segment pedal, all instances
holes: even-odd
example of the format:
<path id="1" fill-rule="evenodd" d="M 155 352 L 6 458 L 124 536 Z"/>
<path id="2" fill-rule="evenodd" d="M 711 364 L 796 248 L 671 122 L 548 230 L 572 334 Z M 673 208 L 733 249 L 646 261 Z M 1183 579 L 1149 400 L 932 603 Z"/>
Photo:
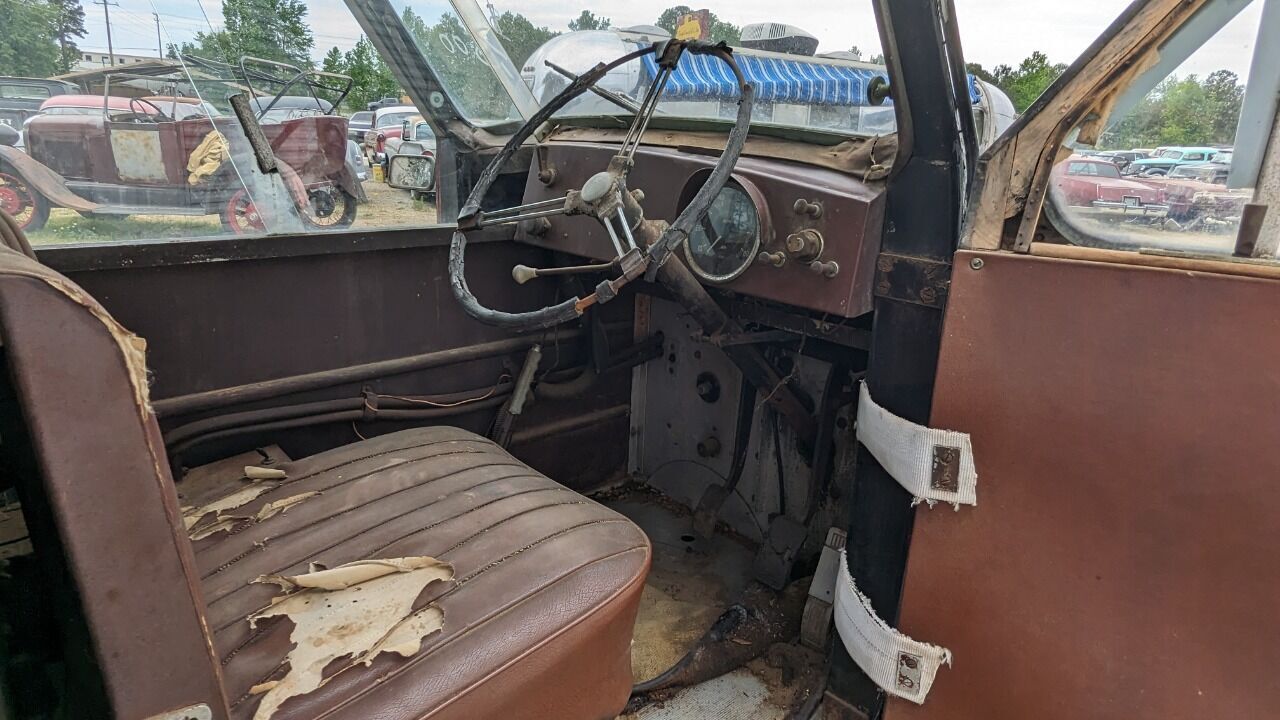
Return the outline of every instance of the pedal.
<path id="1" fill-rule="evenodd" d="M 730 492 L 724 485 L 714 484 L 708 486 L 704 491 L 695 509 L 693 519 L 693 530 L 695 535 L 702 540 L 708 540 L 713 536 L 719 513 Z"/>
<path id="2" fill-rule="evenodd" d="M 839 565 L 841 553 L 846 544 L 846 532 L 832 526 L 829 531 L 811 583 L 802 616 L 800 639 L 802 645 L 817 651 L 825 651 L 831 627 L 836 584 L 839 574 Z"/>
<path id="3" fill-rule="evenodd" d="M 796 558 L 809 532 L 803 524 L 784 515 L 778 515 L 770 523 L 768 534 L 757 552 L 754 563 L 754 575 L 757 580 L 774 589 L 781 590 L 788 584 Z"/>

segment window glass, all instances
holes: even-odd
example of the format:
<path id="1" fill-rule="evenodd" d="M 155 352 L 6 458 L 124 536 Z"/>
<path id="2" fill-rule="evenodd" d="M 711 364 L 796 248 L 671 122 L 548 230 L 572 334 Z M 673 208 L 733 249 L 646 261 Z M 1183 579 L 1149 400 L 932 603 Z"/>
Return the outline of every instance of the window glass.
<path id="1" fill-rule="evenodd" d="M 1255 2 L 1232 16 L 1223 12 L 1218 25 L 1205 32 L 1209 39 L 1178 56 L 1170 48 L 1152 72 L 1134 79 L 1134 85 L 1121 93 L 1116 109 L 1094 147 L 1073 143 L 1074 156 L 1061 160 L 1051 173 L 1049 217 L 1070 243 L 1112 248 L 1231 255 L 1244 207 L 1253 197 L 1252 181 L 1232 177 L 1233 151 L 1239 129 L 1251 123 L 1241 122 L 1263 2 Z M 1087 160 L 1090 164 L 1110 162 L 1107 177 L 1083 176 L 1073 172 L 1085 153 L 1113 151 Z M 1219 0 L 1212 11 L 1229 5 Z"/>
<path id="2" fill-rule="evenodd" d="M 405 122 L 420 115 L 342 0 L 170 0 L 113 0 L 110 11 L 112 53 L 107 52 L 107 15 L 85 3 L 83 26 L 56 31 L 36 3 L 5 3 L 5 11 L 22 14 L 0 34 L 0 121 L 20 130 L 19 161 L 0 160 L 0 203 L 26 226 L 34 243 L 119 242 L 330 232 L 430 225 L 436 222 L 433 187 L 419 191 L 391 188 L 383 179 L 383 165 Z M 281 170 L 263 174 L 229 97 L 245 93 Z M 430 31 L 455 16 L 448 5 L 422 3 L 429 42 L 448 33 Z M 437 146 L 430 132 L 415 137 L 414 153 L 434 155 Z M 45 186 L 51 179 L 71 194 Z"/>
<path id="3" fill-rule="evenodd" d="M 50 96 L 50 90 L 46 87 L 24 84 L 4 84 L 0 83 L 0 98 L 13 99 L 43 99 Z"/>

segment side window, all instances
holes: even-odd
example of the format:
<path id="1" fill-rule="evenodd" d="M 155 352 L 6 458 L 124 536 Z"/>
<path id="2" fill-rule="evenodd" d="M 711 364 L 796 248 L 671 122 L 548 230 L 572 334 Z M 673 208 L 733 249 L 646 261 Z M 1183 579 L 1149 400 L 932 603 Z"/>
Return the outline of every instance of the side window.
<path id="1" fill-rule="evenodd" d="M 407 139 L 414 130 L 408 115 L 421 115 L 343 2 L 331 0 L 230 0 L 202 6 L 199 0 L 173 0 L 153 7 L 124 2 L 110 8 L 111 41 L 117 52 L 109 55 L 104 15 L 89 13 L 83 26 L 57 30 L 36 3 L 17 2 L 4 6 L 20 16 L 0 30 L 0 121 L 21 131 L 16 148 L 0 148 L 0 207 L 16 217 L 35 244 L 126 242 L 361 231 L 436 224 L 432 186 L 414 191 L 390 187 L 385 180 L 381 140 L 367 138 L 375 108 L 400 107 L 385 130 L 404 127 Z M 230 104 L 234 95 L 244 95 L 278 165 L 278 172 L 261 172 L 248 134 Z"/>
<path id="2" fill-rule="evenodd" d="M 1150 72 L 1137 75 L 1129 88 L 1120 91 L 1114 111 L 1103 128 L 1082 127 L 1076 143 L 1051 172 L 1047 217 L 1071 244 L 1121 249 L 1232 255 L 1245 207 L 1254 197 L 1253 181 L 1241 164 L 1257 169 L 1263 149 L 1254 143 L 1243 157 L 1234 157 L 1232 149 L 1260 127 L 1271 128 L 1273 105 L 1248 103 L 1249 93 L 1274 94 L 1276 88 L 1250 84 L 1251 75 L 1268 76 L 1254 72 L 1254 55 L 1264 3 L 1259 0 L 1246 4 L 1211 0 L 1204 16 L 1217 18 L 1215 26 L 1200 25 L 1201 40 L 1198 45 L 1185 38 L 1168 41 Z M 1072 148 L 1076 154 L 1098 150 L 1119 151 L 1111 156 L 1119 173 L 1080 182 L 1073 171 L 1078 158 L 1070 156 Z"/>

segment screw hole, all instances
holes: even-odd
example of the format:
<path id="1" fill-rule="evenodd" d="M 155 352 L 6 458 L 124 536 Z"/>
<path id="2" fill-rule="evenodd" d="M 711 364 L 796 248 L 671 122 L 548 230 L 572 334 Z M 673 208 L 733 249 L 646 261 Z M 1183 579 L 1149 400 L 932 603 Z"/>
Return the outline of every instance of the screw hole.
<path id="1" fill-rule="evenodd" d="M 680 536 L 681 541 L 686 543 L 690 543 L 694 542 L 696 538 L 691 534 L 684 534 Z"/>

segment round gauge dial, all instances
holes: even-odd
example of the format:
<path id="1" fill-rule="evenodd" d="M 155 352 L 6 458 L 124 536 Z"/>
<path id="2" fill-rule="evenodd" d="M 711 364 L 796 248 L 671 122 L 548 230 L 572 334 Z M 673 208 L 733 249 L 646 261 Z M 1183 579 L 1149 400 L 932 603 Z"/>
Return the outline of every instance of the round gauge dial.
<path id="1" fill-rule="evenodd" d="M 752 197 L 744 187 L 731 179 L 715 198 L 704 218 L 693 228 L 685 247 L 687 260 L 694 273 L 706 281 L 718 283 L 728 282 L 742 274 L 755 260 L 761 244 L 761 229 L 760 214 Z"/>

